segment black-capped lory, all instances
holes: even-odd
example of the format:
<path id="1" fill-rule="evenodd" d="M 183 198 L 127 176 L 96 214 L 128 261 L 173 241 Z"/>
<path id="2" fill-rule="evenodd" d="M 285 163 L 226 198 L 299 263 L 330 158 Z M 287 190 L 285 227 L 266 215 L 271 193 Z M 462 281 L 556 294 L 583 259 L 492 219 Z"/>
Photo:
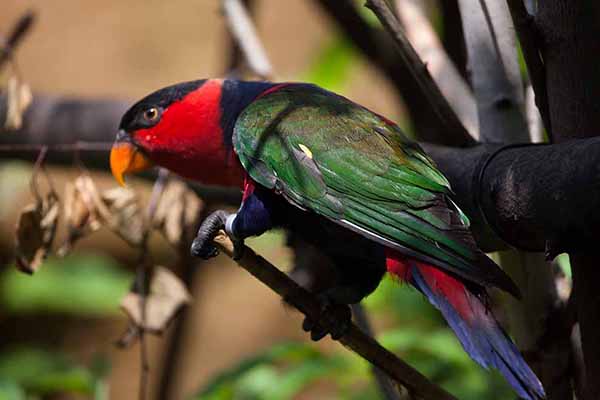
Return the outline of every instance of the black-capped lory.
<path id="1" fill-rule="evenodd" d="M 238 187 L 243 190 L 243 200 L 237 212 L 231 215 L 219 210 L 207 218 L 191 248 L 195 255 L 207 257 L 215 254 L 212 239 L 221 228 L 238 241 L 276 227 L 285 227 L 317 248 L 335 264 L 335 283 L 318 294 L 329 306 L 355 304 L 376 289 L 385 272 L 415 287 L 441 312 L 468 354 L 484 368 L 497 368 L 523 399 L 544 399 L 542 386 L 490 310 L 486 288 L 496 287 L 518 296 L 518 289 L 508 276 L 476 246 L 469 229 L 468 219 L 453 201 L 449 183 L 430 158 L 391 121 L 341 96 L 311 84 L 256 82 L 210 79 L 177 84 L 156 91 L 132 106 L 123 116 L 111 155 L 111 165 L 114 176 L 122 183 L 124 174 L 139 171 L 157 164 L 185 177 L 205 184 Z M 306 324 L 315 341 L 329 332 L 337 338 L 344 333 L 314 321 Z"/>

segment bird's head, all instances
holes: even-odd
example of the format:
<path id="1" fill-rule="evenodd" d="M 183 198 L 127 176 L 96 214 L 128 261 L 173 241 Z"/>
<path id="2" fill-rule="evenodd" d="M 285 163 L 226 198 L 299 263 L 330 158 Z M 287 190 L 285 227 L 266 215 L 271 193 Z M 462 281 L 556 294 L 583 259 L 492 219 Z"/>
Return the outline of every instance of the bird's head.
<path id="1" fill-rule="evenodd" d="M 227 185 L 237 185 L 239 180 L 235 175 L 239 175 L 239 171 L 233 171 L 231 167 L 237 161 L 232 161 L 233 152 L 225 146 L 223 139 L 221 100 L 222 92 L 222 80 L 199 80 L 177 84 L 161 89 L 147 96 L 132 106 L 122 117 L 117 136 L 110 155 L 110 163 L 112 172 L 117 181 L 123 186 L 125 175 L 142 171 L 156 165 L 164 167 L 182 176 L 208 184 Z"/>

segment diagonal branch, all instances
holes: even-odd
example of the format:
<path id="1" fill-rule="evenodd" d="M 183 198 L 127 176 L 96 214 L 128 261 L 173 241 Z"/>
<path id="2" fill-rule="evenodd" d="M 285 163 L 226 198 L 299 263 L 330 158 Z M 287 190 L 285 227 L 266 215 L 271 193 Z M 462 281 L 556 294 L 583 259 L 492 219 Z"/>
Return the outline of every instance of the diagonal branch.
<path id="1" fill-rule="evenodd" d="M 349 331 L 339 340 L 344 346 L 355 352 L 373 365 L 383 370 L 392 378 L 403 385 L 416 397 L 429 400 L 451 400 L 455 398 L 443 389 L 429 381 L 426 377 L 414 369 L 409 365 L 384 348 L 376 341 L 359 329 L 356 325 L 352 324 Z M 322 308 L 319 302 L 312 293 L 301 287 L 282 272 L 248 247 L 244 247 L 241 259 L 237 260 L 238 264 L 259 280 L 281 296 L 287 302 L 309 317 L 317 319 Z M 222 232 L 215 239 L 215 243 L 222 249 L 224 253 L 233 258 L 233 242 Z"/>
<path id="2" fill-rule="evenodd" d="M 436 32 L 424 12 L 424 4 L 419 0 L 399 0 L 396 4 L 396 10 L 408 38 L 420 57 L 426 64 L 429 71 L 442 93 L 458 116 L 464 126 L 475 139 L 479 138 L 477 111 L 476 105 L 471 90 L 446 52 Z"/>
<path id="3" fill-rule="evenodd" d="M 366 7 L 370 8 L 376 15 L 391 35 L 395 46 L 413 78 L 417 83 L 420 88 L 433 108 L 437 116 L 441 119 L 448 130 L 457 132 L 466 137 L 470 135 L 455 113 L 431 76 L 426 65 L 421 60 L 416 52 L 408 40 L 397 19 L 389 7 L 385 0 L 367 0 Z"/>
<path id="4" fill-rule="evenodd" d="M 31 10 L 26 12 L 18 19 L 5 40 L 0 36 L 0 70 L 8 60 L 10 60 L 14 51 L 29 32 L 35 21 L 35 13 Z"/>
<path id="5" fill-rule="evenodd" d="M 250 69 L 254 73 L 262 79 L 270 79 L 273 75 L 273 69 L 262 44 L 258 37 L 256 30 L 248 12 L 241 0 L 222 0 L 223 11 L 229 30 L 242 51 Z"/>
<path id="6" fill-rule="evenodd" d="M 338 26 L 370 63 L 379 68 L 383 76 L 389 79 L 397 94 L 403 98 L 418 137 L 423 140 L 444 145 L 465 146 L 476 143 L 461 124 L 455 124 L 456 130 L 452 127 L 448 127 L 435 111 L 433 106 L 409 70 L 410 66 L 398 53 L 390 50 L 394 46 L 392 37 L 382 29 L 373 27 L 360 13 L 354 0 L 314 0 Z"/>

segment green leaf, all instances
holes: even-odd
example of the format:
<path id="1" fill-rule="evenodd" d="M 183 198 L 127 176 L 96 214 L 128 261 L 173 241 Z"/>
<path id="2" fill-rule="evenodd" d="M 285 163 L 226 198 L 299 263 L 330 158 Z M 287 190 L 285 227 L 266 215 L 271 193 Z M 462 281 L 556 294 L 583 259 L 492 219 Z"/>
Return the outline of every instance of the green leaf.
<path id="1" fill-rule="evenodd" d="M 15 382 L 9 381 L 0 380 L 0 400 L 26 400 L 26 395 L 23 389 L 17 384 Z"/>
<path id="2" fill-rule="evenodd" d="M 15 383 L 29 392 L 40 394 L 61 393 L 65 392 L 87 394 L 93 394 L 95 389 L 96 379 L 90 371 L 74 364 L 62 354 L 55 353 L 37 349 L 27 348 L 21 348 L 0 355 L 0 381 Z"/>
<path id="3" fill-rule="evenodd" d="M 25 275 L 14 268 L 8 268 L 0 274 L 0 304 L 6 311 L 14 313 L 45 312 L 65 313 L 74 315 L 99 316 L 114 315 L 118 313 L 120 300 L 128 290 L 130 284 L 133 278 L 131 274 L 121 269 L 112 259 L 103 256 L 89 255 L 73 255 L 63 259 L 49 259 L 44 268 L 40 269 L 34 276 Z"/>
<path id="4" fill-rule="evenodd" d="M 326 358 L 321 358 L 300 362 L 292 367 L 287 368 L 285 372 L 280 375 L 275 383 L 269 386 L 264 397 L 267 400 L 278 400 L 291 399 L 310 384 L 319 379 L 325 378 L 343 369 L 343 365 L 340 365 L 335 357 Z"/>
<path id="5" fill-rule="evenodd" d="M 228 399 L 281 399 L 290 398 L 309 383 L 329 372 L 338 364 L 330 359 L 308 344 L 290 342 L 276 345 L 256 356 L 246 359 L 231 369 L 225 371 L 215 377 L 197 394 L 192 397 L 198 399 L 223 400 Z M 291 364 L 292 366 L 280 372 L 277 366 L 283 364 Z"/>

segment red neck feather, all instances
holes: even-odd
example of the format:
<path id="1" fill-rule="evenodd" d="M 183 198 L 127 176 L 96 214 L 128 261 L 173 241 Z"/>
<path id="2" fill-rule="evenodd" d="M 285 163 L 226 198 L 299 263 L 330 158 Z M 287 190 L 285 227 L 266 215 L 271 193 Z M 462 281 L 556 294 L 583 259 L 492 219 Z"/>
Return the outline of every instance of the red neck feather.
<path id="1" fill-rule="evenodd" d="M 203 85 L 180 100 L 171 104 L 162 114 L 161 122 L 152 128 L 139 130 L 135 134 L 135 139 L 146 151 L 151 159 L 156 163 L 184 177 L 209 185 L 231 186 L 242 187 L 244 172 L 233 150 L 224 143 L 223 129 L 221 125 L 221 108 L 220 103 L 222 94 L 223 80 L 207 80 Z"/>

